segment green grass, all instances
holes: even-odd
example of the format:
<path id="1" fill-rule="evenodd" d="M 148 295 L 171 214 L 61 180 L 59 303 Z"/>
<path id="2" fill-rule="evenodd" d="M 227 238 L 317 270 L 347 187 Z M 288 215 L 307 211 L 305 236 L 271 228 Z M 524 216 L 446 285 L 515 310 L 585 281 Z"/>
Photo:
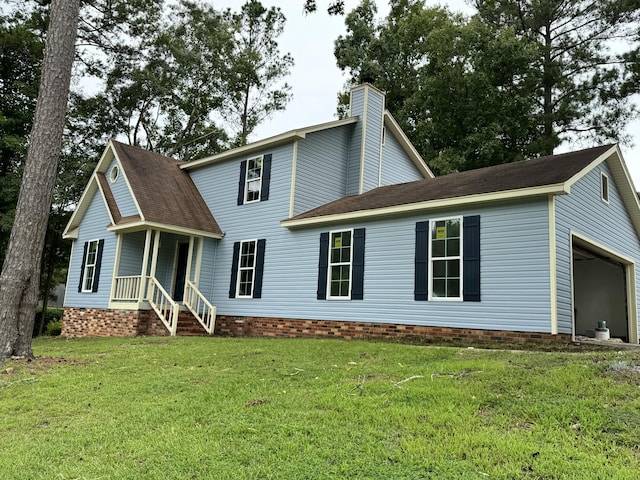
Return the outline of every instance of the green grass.
<path id="1" fill-rule="evenodd" d="M 637 479 L 640 468 L 640 372 L 640 351 L 519 352 L 358 341 L 213 338 L 159 338 L 72 340 L 46 338 L 34 340 L 36 362 L 12 361 L 0 366 L 0 477 L 8 479 L 269 479 L 377 478 L 546 479 Z"/>

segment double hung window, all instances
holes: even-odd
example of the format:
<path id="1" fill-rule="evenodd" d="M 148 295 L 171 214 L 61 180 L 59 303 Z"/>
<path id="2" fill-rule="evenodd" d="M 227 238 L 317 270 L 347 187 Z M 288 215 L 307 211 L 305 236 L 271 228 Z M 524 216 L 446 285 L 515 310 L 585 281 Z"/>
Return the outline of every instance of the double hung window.
<path id="1" fill-rule="evenodd" d="M 250 241 L 245 241 L 241 242 L 238 273 L 237 297 L 252 297 L 255 276 L 256 258 L 256 245 L 257 241 L 254 240 Z"/>
<path id="2" fill-rule="evenodd" d="M 352 264 L 352 230 L 338 232 L 331 232 L 330 237 L 329 276 L 329 298 L 335 298 L 350 299 L 350 292 Z"/>
<path id="3" fill-rule="evenodd" d="M 462 254 L 461 250 L 462 238 L 461 217 L 430 221 L 430 265 L 430 295 L 432 299 L 439 299 L 460 300 L 462 296 Z"/>
<path id="4" fill-rule="evenodd" d="M 233 248 L 233 253 L 230 284 L 229 291 L 229 298 L 261 298 L 264 267 L 266 239 L 260 239 L 258 240 L 248 240 L 235 242 Z"/>
<path id="5" fill-rule="evenodd" d="M 80 277 L 78 287 L 78 292 L 81 293 L 98 292 L 98 288 L 102 256 L 104 245 L 104 239 L 98 240 L 88 241 L 84 243 L 84 248 L 80 273 Z"/>
<path id="6" fill-rule="evenodd" d="M 261 156 L 248 160 L 247 163 L 245 196 L 245 203 L 248 203 L 260 200 L 260 195 L 262 183 L 263 158 Z"/>
<path id="7" fill-rule="evenodd" d="M 261 202 L 269 200 L 272 157 L 271 153 L 244 160 L 240 162 L 240 173 L 237 203 L 239 205 Z"/>
<path id="8" fill-rule="evenodd" d="M 91 292 L 92 290 L 94 279 L 95 274 L 95 270 L 97 259 L 98 241 L 96 240 L 88 243 L 87 253 L 85 259 L 84 277 L 82 291 L 85 292 Z"/>

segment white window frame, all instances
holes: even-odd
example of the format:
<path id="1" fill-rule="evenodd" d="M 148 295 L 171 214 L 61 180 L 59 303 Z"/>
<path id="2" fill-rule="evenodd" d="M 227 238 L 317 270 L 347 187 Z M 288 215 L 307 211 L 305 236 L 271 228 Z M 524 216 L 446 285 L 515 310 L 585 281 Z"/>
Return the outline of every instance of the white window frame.
<path id="1" fill-rule="evenodd" d="M 429 221 L 428 246 L 429 256 L 428 260 L 429 270 L 428 301 L 459 302 L 463 302 L 463 280 L 464 276 L 463 267 L 463 216 L 453 216 L 433 219 Z M 458 297 L 439 297 L 433 295 L 434 260 L 440 261 L 455 260 L 459 260 L 459 277 L 460 281 Z M 453 220 L 458 220 L 460 225 L 459 246 L 459 254 L 455 256 L 433 257 L 432 229 L 435 227 L 436 222 L 445 221 L 450 221 Z"/>
<path id="2" fill-rule="evenodd" d="M 334 230 L 329 232 L 329 241 L 327 269 L 327 287 L 326 298 L 329 300 L 351 300 L 351 294 L 353 270 L 353 260 L 354 246 L 353 229 L 344 229 L 340 230 Z M 343 234 L 349 232 L 351 240 L 350 247 L 350 255 L 349 262 L 332 262 L 331 257 L 333 234 Z M 348 296 L 335 296 L 331 295 L 331 279 L 332 267 L 341 267 L 347 265 L 349 266 Z"/>
<path id="3" fill-rule="evenodd" d="M 244 197 L 244 203 L 247 204 L 258 202 L 261 200 L 262 190 L 262 185 L 264 169 L 264 155 L 258 156 L 247 159 L 246 170 L 245 174 Z M 250 162 L 260 160 L 260 174 L 258 178 L 249 179 L 250 167 Z M 249 199 L 249 184 L 256 181 L 260 182 L 259 183 L 259 187 L 257 193 L 257 198 L 252 200 Z"/>
<path id="4" fill-rule="evenodd" d="M 604 203 L 609 204 L 610 194 L 610 186 L 609 177 L 603 172 L 601 172 L 601 176 L 600 189 L 601 199 Z M 606 197 L 605 194 L 605 185 L 606 187 Z"/>
<path id="5" fill-rule="evenodd" d="M 95 269 L 97 262 L 98 251 L 99 245 L 99 240 L 97 239 L 95 240 L 88 241 L 87 246 L 87 251 L 84 257 L 84 264 L 82 286 L 82 293 L 91 293 L 93 289 L 93 285 L 95 278 Z M 93 263 L 89 263 L 89 258 L 91 251 L 91 246 L 95 244 L 95 249 L 94 254 Z M 91 280 L 87 289 L 87 283 L 89 269 L 91 269 Z"/>
<path id="6" fill-rule="evenodd" d="M 257 259 L 257 238 L 252 240 L 245 240 L 240 242 L 240 248 L 238 257 L 237 272 L 236 294 L 236 298 L 253 298 L 253 294 L 255 286 L 256 269 Z M 253 264 L 249 266 L 242 267 L 242 258 L 243 246 L 250 243 L 254 243 L 253 258 Z M 240 288 L 242 277 L 242 271 L 251 271 L 252 275 L 251 286 L 249 295 L 240 295 Z"/>
<path id="7" fill-rule="evenodd" d="M 110 170 L 109 177 L 111 183 L 115 183 L 118 180 L 119 176 L 119 168 L 117 164 L 114 164 L 111 168 Z"/>

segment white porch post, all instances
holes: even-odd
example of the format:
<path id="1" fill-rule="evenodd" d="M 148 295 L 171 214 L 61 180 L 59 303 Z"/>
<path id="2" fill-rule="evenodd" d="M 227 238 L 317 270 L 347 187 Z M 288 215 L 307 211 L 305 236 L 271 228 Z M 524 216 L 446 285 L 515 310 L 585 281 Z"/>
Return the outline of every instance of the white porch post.
<path id="1" fill-rule="evenodd" d="M 188 255 L 185 276 L 185 281 L 191 281 L 191 266 L 193 257 L 194 237 L 190 235 L 189 240 Z"/>
<path id="2" fill-rule="evenodd" d="M 151 239 L 153 231 L 147 228 L 145 236 L 145 242 L 141 272 L 141 276 L 139 296 L 139 302 L 144 301 L 146 292 L 147 284 L 147 276 L 148 262 L 149 254 L 151 246 Z"/>
<path id="3" fill-rule="evenodd" d="M 194 279 L 194 283 L 198 288 L 199 284 L 199 278 L 200 278 L 202 258 L 203 250 L 204 237 L 200 237 L 198 240 L 198 247 L 196 261 L 196 265 Z"/>
<path id="4" fill-rule="evenodd" d="M 160 243 L 160 231 L 156 229 L 155 234 L 153 250 L 151 266 L 151 270 L 149 276 L 155 278 L 157 264 L 157 260 Z"/>
<path id="5" fill-rule="evenodd" d="M 122 233 L 117 233 L 116 237 L 117 239 L 116 246 L 115 259 L 110 292 L 109 302 L 111 302 L 115 295 L 116 283 L 116 279 L 118 275 L 119 271 L 119 267 L 122 245 Z"/>

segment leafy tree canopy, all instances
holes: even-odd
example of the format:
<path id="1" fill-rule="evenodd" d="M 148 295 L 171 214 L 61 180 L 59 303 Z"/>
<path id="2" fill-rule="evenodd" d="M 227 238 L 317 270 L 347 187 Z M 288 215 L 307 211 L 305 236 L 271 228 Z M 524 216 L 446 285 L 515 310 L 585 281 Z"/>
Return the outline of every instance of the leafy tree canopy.
<path id="1" fill-rule="evenodd" d="M 635 111 L 628 97 L 632 89 L 624 81 L 625 69 L 622 55 L 610 49 L 612 40 L 627 36 L 639 10 L 631 2 L 588 2 L 576 0 L 476 0 L 478 13 L 470 18 L 439 8 L 427 8 L 421 0 L 391 0 L 389 14 L 379 22 L 373 0 L 362 0 L 358 7 L 346 16 L 347 34 L 338 38 L 334 47 L 338 66 L 349 75 L 351 85 L 368 79 L 387 94 L 387 107 L 400 123 L 418 149 L 436 172 L 445 173 L 512 161 L 550 153 L 564 140 L 577 138 L 590 142 L 619 140 L 623 127 Z"/>

